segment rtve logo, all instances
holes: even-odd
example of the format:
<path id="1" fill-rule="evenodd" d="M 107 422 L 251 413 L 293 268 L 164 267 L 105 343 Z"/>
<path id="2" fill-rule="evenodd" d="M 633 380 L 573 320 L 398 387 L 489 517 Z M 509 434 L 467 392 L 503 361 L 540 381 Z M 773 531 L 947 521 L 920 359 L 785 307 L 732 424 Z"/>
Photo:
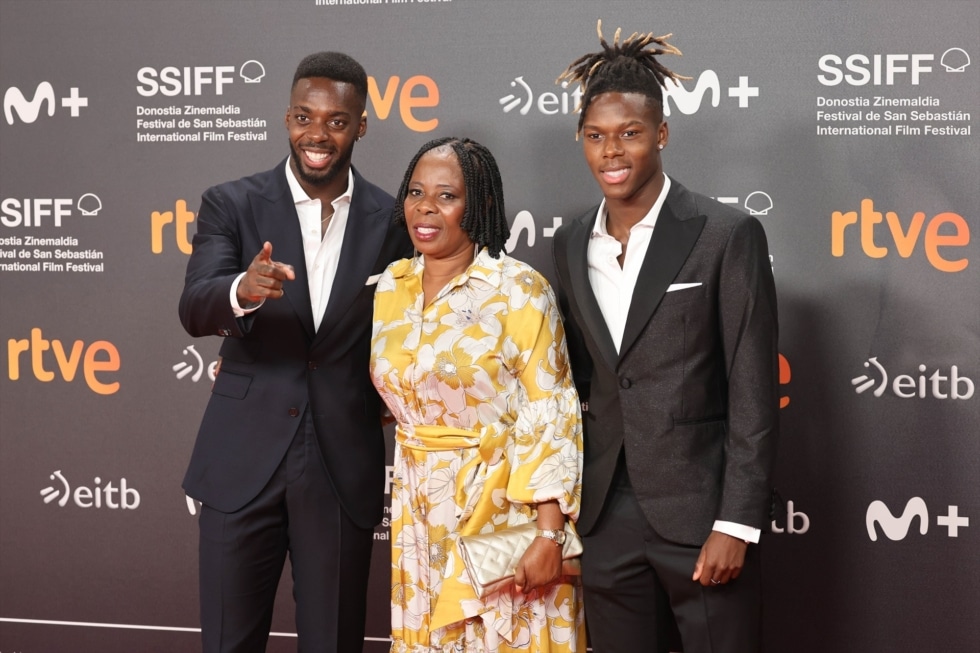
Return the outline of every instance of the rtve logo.
<path id="1" fill-rule="evenodd" d="M 119 381 L 106 382 L 105 375 L 120 371 L 120 356 L 118 350 L 112 343 L 102 340 L 96 341 L 86 346 L 81 340 L 75 340 L 68 352 L 61 340 L 54 339 L 50 340 L 44 338 L 40 328 L 32 328 L 30 339 L 12 339 L 7 340 L 8 376 L 11 381 L 18 381 L 21 377 L 21 369 L 22 355 L 29 355 L 30 364 L 29 368 L 35 378 L 42 382 L 50 382 L 58 375 L 66 382 L 73 382 L 80 367 L 86 384 L 93 392 L 102 395 L 110 395 L 116 393 L 120 387 Z M 54 370 L 45 368 L 50 361 L 50 357 L 44 354 L 50 351 L 54 360 Z"/>
<path id="2" fill-rule="evenodd" d="M 88 106 L 88 98 L 79 95 L 79 87 L 71 87 L 68 94 L 57 98 L 52 83 L 43 80 L 36 88 L 32 97 L 29 101 L 18 87 L 10 87 L 6 89 L 3 102 L 4 114 L 8 125 L 13 125 L 15 121 L 15 113 L 21 122 L 29 124 L 35 122 L 44 110 L 49 118 L 54 116 L 59 98 L 61 107 L 69 109 L 71 117 L 79 117 L 81 108 Z"/>
<path id="3" fill-rule="evenodd" d="M 778 356 L 778 381 L 780 386 L 785 386 L 790 383 L 792 376 L 790 363 L 786 357 L 781 352 Z M 782 409 L 789 405 L 790 401 L 790 397 L 787 395 L 780 395 L 779 402 L 779 408 Z"/>
<path id="4" fill-rule="evenodd" d="M 835 54 L 824 54 L 818 61 L 818 67 L 823 74 L 818 74 L 817 79 L 823 86 L 836 86 L 843 83 L 853 86 L 863 86 L 870 83 L 875 86 L 892 85 L 908 76 L 911 85 L 918 85 L 923 75 L 934 71 L 929 62 L 934 61 L 934 55 L 929 53 L 911 54 L 874 54 L 870 56 L 864 54 L 856 53 L 843 58 Z M 962 72 L 970 63 L 970 58 L 963 48 L 954 47 L 946 50 L 940 58 L 940 63 L 947 72 Z"/>
<path id="5" fill-rule="evenodd" d="M 925 501 L 920 497 L 913 497 L 907 503 L 900 517 L 895 517 L 883 501 L 875 500 L 869 506 L 866 513 L 866 526 L 868 535 L 871 541 L 878 541 L 877 526 L 882 532 L 890 541 L 901 541 L 907 536 L 913 521 L 918 518 L 918 530 L 920 535 L 926 535 L 929 527 L 929 513 Z M 936 521 L 937 526 L 947 527 L 947 536 L 953 538 L 958 537 L 958 529 L 969 527 L 969 518 L 958 516 L 958 506 L 948 505 L 946 514 L 937 516 Z"/>
<path id="6" fill-rule="evenodd" d="M 951 273 L 966 269 L 970 261 L 966 258 L 947 258 L 950 254 L 939 248 L 966 247 L 970 242 L 969 225 L 963 217 L 953 212 L 938 213 L 927 221 L 925 212 L 914 213 L 907 227 L 903 226 L 897 213 L 888 210 L 885 214 L 875 210 L 873 200 L 866 198 L 861 201 L 860 211 L 834 211 L 831 216 L 831 244 L 833 257 L 843 257 L 845 252 L 845 234 L 853 224 L 856 228 L 850 230 L 852 234 L 858 229 L 862 251 L 870 258 L 883 258 L 891 252 L 884 244 L 878 244 L 875 239 L 883 230 L 877 228 L 885 217 L 888 228 L 887 232 L 899 255 L 903 258 L 910 258 L 915 251 L 917 243 L 922 241 L 925 255 L 930 264 L 939 271 Z M 890 240 L 885 236 L 884 243 Z"/>
<path id="7" fill-rule="evenodd" d="M 173 224 L 174 234 L 177 245 L 181 252 L 188 255 L 192 253 L 192 244 L 190 238 L 190 225 L 196 220 L 196 213 L 187 210 L 187 201 L 180 199 L 175 202 L 175 211 L 151 212 L 151 251 L 155 254 L 163 253 L 164 232 L 166 225 Z"/>
<path id="8" fill-rule="evenodd" d="M 560 83 L 562 92 L 558 94 L 549 91 L 540 93 L 535 100 L 535 93 L 522 74 L 509 83 L 516 90 L 498 99 L 505 114 L 517 108 L 520 115 L 526 115 L 534 108 L 543 115 L 564 115 L 578 110 L 583 92 L 579 84 L 570 92 L 568 81 Z M 712 70 L 705 70 L 700 75 L 693 90 L 689 91 L 679 83 L 667 78 L 664 88 L 664 115 L 669 117 L 671 113 L 671 101 L 677 110 L 686 115 L 692 115 L 699 110 L 705 95 L 710 94 L 711 107 L 719 107 L 722 88 L 718 75 Z M 738 86 L 727 86 L 727 97 L 738 99 L 738 107 L 743 108 L 748 107 L 749 98 L 759 97 L 759 87 L 749 85 L 748 76 L 739 76 Z"/>
<path id="9" fill-rule="evenodd" d="M 877 385 L 872 394 L 876 397 L 881 397 L 889 387 L 896 396 L 903 399 L 918 398 L 923 399 L 929 396 L 939 399 L 969 400 L 975 393 L 975 383 L 971 378 L 960 376 L 957 365 L 952 365 L 948 374 L 943 374 L 938 368 L 929 375 L 927 366 L 923 364 L 918 365 L 919 376 L 915 377 L 907 374 L 900 374 L 889 384 L 889 376 L 886 370 L 876 357 L 870 357 L 863 367 L 877 371 L 876 375 L 863 374 L 851 379 L 851 383 L 855 388 L 855 393 L 860 394 Z"/>
<path id="10" fill-rule="evenodd" d="M 383 92 L 378 82 L 373 76 L 368 76 L 368 104 L 380 121 L 387 120 L 397 99 L 399 115 L 404 125 L 413 131 L 420 132 L 428 132 L 434 130 L 439 124 L 438 118 L 421 119 L 415 115 L 414 110 L 435 108 L 439 105 L 440 95 L 438 86 L 432 78 L 424 75 L 415 75 L 405 80 L 404 85 L 398 76 L 392 76 L 387 81 Z"/>
<path id="11" fill-rule="evenodd" d="M 4 198 L 0 203 L 0 224 L 6 227 L 38 227 L 47 226 L 49 218 L 54 227 L 59 228 L 63 226 L 63 219 L 71 216 L 73 207 L 83 216 L 97 216 L 102 209 L 102 203 L 99 197 L 93 193 L 85 193 L 76 200 L 65 198 Z"/>
<path id="12" fill-rule="evenodd" d="M 101 477 L 95 477 L 93 481 L 94 487 L 78 486 L 72 491 L 68 482 L 59 469 L 48 477 L 55 483 L 41 490 L 40 494 L 45 504 L 49 504 L 58 499 L 57 505 L 64 508 L 70 500 L 79 508 L 100 508 L 105 507 L 109 509 L 133 510 L 139 507 L 141 500 L 139 492 L 134 488 L 128 487 L 126 478 L 121 478 L 117 487 L 110 481 L 103 484 Z"/>

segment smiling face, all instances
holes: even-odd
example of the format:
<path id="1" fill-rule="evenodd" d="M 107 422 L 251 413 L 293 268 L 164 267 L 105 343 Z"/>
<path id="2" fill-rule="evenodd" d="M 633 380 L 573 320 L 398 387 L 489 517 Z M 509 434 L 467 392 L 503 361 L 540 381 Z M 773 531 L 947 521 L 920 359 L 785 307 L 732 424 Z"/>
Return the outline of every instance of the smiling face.
<path id="1" fill-rule="evenodd" d="M 663 185 L 660 151 L 668 139 L 667 125 L 662 118 L 662 111 L 655 100 L 638 93 L 608 92 L 595 97 L 589 107 L 583 121 L 584 152 L 586 160 L 612 211 L 618 206 L 634 207 L 645 212 L 651 207 L 658 197 Z"/>
<path id="2" fill-rule="evenodd" d="M 292 156 L 290 162 L 291 167 L 307 194 L 314 198 L 324 196 L 331 200 L 346 188 L 348 171 L 355 140 L 367 131 L 363 103 L 352 84 L 319 77 L 299 79 L 292 89 L 289 107 L 285 117 Z"/>
<path id="3" fill-rule="evenodd" d="M 465 211 L 465 201 L 466 189 L 463 174 L 455 153 L 451 148 L 443 146 L 429 151 L 419 159 L 412 173 L 404 203 L 405 218 L 409 233 L 415 247 L 424 256 L 434 259 L 472 259 L 474 243 L 461 226 Z"/>

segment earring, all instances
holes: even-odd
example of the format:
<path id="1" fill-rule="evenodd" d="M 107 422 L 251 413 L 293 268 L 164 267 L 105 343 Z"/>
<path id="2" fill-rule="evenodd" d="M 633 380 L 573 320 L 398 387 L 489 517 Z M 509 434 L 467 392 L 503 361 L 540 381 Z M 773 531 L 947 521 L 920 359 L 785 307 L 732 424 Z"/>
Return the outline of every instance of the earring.
<path id="1" fill-rule="evenodd" d="M 662 150 L 664 149 L 664 145 L 662 144 L 658 144 L 658 150 Z"/>

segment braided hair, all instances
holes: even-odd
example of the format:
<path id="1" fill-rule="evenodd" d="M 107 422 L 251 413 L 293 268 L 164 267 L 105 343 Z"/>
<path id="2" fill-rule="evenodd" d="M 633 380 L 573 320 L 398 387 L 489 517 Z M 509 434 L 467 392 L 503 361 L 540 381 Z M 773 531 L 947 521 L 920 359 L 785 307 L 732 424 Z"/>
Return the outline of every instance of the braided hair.
<path id="1" fill-rule="evenodd" d="M 481 248 L 486 247 L 491 257 L 498 258 L 504 247 L 510 233 L 505 213 L 501 176 L 495 159 L 486 147 L 468 138 L 444 137 L 425 143 L 411 160 L 396 196 L 393 217 L 397 223 L 405 224 L 404 203 L 408 193 L 408 188 L 417 163 L 423 155 L 436 148 L 451 148 L 459 162 L 465 186 L 464 213 L 460 228 Z"/>
<path id="2" fill-rule="evenodd" d="M 652 99 L 663 109 L 663 87 L 666 79 L 692 79 L 677 74 L 663 66 L 655 57 L 666 54 L 682 55 L 679 49 L 666 42 L 673 34 L 655 37 L 652 32 L 645 34 L 634 33 L 620 42 L 621 28 L 616 30 L 611 46 L 603 36 L 599 19 L 597 30 L 602 50 L 584 55 L 573 62 L 556 81 L 568 80 L 580 82 L 584 88 L 579 110 L 578 132 L 581 132 L 587 110 L 596 96 L 609 92 L 637 93 Z M 655 47 L 647 49 L 653 43 Z"/>

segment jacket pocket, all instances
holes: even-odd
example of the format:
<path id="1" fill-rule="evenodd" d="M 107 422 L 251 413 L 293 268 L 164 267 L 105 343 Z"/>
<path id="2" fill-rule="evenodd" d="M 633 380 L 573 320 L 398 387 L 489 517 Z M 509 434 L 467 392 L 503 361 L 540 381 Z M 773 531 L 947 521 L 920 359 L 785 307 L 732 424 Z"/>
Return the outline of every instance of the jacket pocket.
<path id="1" fill-rule="evenodd" d="M 678 426 L 685 426 L 707 424 L 715 422 L 723 422 L 727 419 L 725 415 L 714 415 L 710 416 L 693 418 L 686 418 L 682 419 L 672 418 L 673 425 Z"/>
<path id="2" fill-rule="evenodd" d="M 218 374 L 212 388 L 212 393 L 235 399 L 244 399 L 252 380 L 252 376 L 232 372 L 224 368 Z"/>

